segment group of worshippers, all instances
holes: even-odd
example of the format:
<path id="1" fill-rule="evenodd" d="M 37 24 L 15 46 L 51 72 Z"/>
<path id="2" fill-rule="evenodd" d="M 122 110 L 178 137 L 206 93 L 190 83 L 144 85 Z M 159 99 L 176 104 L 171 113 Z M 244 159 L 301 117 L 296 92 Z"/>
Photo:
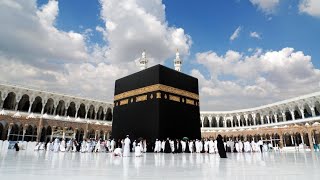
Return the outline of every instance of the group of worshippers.
<path id="1" fill-rule="evenodd" d="M 213 138 L 209 139 L 198 140 L 198 139 L 194 140 L 190 140 L 186 139 L 182 140 L 176 139 L 177 140 L 172 140 L 168 138 L 167 139 L 162 141 L 158 139 L 156 139 L 154 146 L 154 152 L 157 153 L 163 152 L 164 153 L 208 153 L 212 154 L 215 153 L 219 153 L 220 157 L 222 158 L 226 158 L 226 148 L 225 150 L 223 139 L 221 135 L 218 135 L 217 139 L 214 140 Z"/>
<path id="2" fill-rule="evenodd" d="M 91 152 L 113 152 L 113 151 L 116 147 L 116 143 L 114 139 L 104 141 L 100 139 L 99 140 L 91 139 L 84 139 L 83 141 L 79 142 L 73 139 L 66 140 L 64 139 L 55 138 L 54 142 L 50 141 L 46 143 L 42 142 L 37 143 L 34 149 L 36 151 L 44 150 L 56 152 L 80 152 L 84 153 Z"/>
<path id="3" fill-rule="evenodd" d="M 232 141 L 234 140 L 230 139 L 226 142 L 224 142 L 225 147 L 227 152 L 232 152 L 230 153 L 237 152 L 241 153 L 244 152 L 265 152 L 269 151 L 273 149 L 272 143 L 267 143 L 260 140 L 256 142 L 253 139 L 250 143 L 247 139 L 243 142 L 240 140 Z"/>

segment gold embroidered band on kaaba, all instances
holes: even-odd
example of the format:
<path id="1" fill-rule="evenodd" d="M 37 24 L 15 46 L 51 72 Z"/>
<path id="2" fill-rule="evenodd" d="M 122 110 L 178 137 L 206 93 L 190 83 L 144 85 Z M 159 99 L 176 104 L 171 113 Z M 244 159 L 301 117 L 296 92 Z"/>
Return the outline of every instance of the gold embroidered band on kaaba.
<path id="1" fill-rule="evenodd" d="M 190 98 L 197 100 L 199 100 L 199 95 L 185 90 L 183 90 L 169 86 L 161 84 L 154 84 L 156 85 L 152 85 L 140 88 L 133 90 L 128 91 L 114 96 L 114 101 L 115 101 L 126 98 L 139 95 L 156 91 L 160 91 L 174 94 Z M 177 98 L 175 97 L 171 97 L 172 100 L 176 100 L 177 102 Z M 141 97 L 141 101 L 143 98 L 143 100 L 147 97 Z M 129 102 L 126 102 L 123 104 L 127 104 Z"/>

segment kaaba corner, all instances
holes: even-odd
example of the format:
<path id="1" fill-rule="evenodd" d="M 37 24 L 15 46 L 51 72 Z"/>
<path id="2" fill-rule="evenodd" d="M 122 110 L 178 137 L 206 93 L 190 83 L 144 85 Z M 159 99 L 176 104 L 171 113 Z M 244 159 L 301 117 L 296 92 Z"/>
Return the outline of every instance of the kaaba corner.
<path id="1" fill-rule="evenodd" d="M 149 68 L 119 79 L 115 83 L 114 108 L 114 113 L 112 129 L 112 136 L 116 139 L 121 139 L 128 135 L 133 139 L 144 138 L 151 142 L 157 139 L 164 139 L 168 137 L 172 139 L 186 137 L 193 139 L 201 139 L 200 124 L 199 97 L 198 80 L 193 77 L 174 70 L 161 65 L 157 65 Z"/>

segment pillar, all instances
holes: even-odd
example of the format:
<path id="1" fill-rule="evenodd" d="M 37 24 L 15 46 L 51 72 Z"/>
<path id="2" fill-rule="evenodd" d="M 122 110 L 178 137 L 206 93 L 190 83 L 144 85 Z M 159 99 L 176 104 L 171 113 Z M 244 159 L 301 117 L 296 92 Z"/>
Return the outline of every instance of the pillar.
<path id="1" fill-rule="evenodd" d="M 312 132 L 310 129 L 308 132 L 308 138 L 310 146 L 310 149 L 313 153 L 314 149 L 313 142 Z"/>
<path id="2" fill-rule="evenodd" d="M 74 129 L 73 135 L 73 139 L 76 139 L 77 129 L 78 128 Z"/>
<path id="3" fill-rule="evenodd" d="M 96 130 L 95 133 L 95 140 L 97 140 L 98 132 L 98 130 Z"/>
<path id="4" fill-rule="evenodd" d="M 269 115 L 265 116 L 267 117 L 267 121 L 269 125 L 270 123 L 270 119 Z"/>
<path id="5" fill-rule="evenodd" d="M 10 124 L 8 128 L 7 139 L 8 141 L 9 139 L 10 133 L 12 128 L 12 124 Z"/>
<path id="6" fill-rule="evenodd" d="M 108 132 L 107 135 L 107 139 L 110 139 L 110 132 Z"/>
<path id="7" fill-rule="evenodd" d="M 280 145 L 281 143 L 284 148 L 285 145 L 283 141 L 283 136 L 281 132 L 278 133 L 280 137 Z"/>
<path id="8" fill-rule="evenodd" d="M 202 126 L 201 126 L 203 129 L 204 125 L 204 116 L 202 116 L 200 117 Z"/>
<path id="9" fill-rule="evenodd" d="M 312 117 L 315 117 L 316 116 L 315 111 L 315 107 L 312 107 L 312 109 L 311 107 Z"/>
<path id="10" fill-rule="evenodd" d="M 88 114 L 88 110 L 87 112 L 86 110 L 85 119 L 87 119 Z"/>
<path id="11" fill-rule="evenodd" d="M 300 133 L 302 144 L 304 144 L 304 139 L 303 132 L 300 132 Z"/>
<path id="12" fill-rule="evenodd" d="M 69 107 L 67 104 L 65 107 L 65 114 L 64 112 L 65 115 L 63 116 L 67 116 L 68 109 Z"/>
<path id="13" fill-rule="evenodd" d="M 103 137 L 104 142 L 106 139 L 106 132 L 104 132 Z"/>
<path id="14" fill-rule="evenodd" d="M 256 124 L 256 115 L 254 113 L 252 116 L 254 124 L 255 126 Z"/>
<path id="15" fill-rule="evenodd" d="M 55 126 L 53 126 L 52 129 L 52 131 L 50 139 L 51 143 L 53 141 L 53 137 Z"/>
<path id="16" fill-rule="evenodd" d="M 39 142 L 41 137 L 41 133 L 43 126 L 43 120 L 44 119 L 40 118 L 38 127 L 37 128 L 37 137 L 36 141 Z"/>
<path id="17" fill-rule="evenodd" d="M 14 110 L 17 111 L 18 109 L 18 107 L 19 101 L 16 101 Z"/>
<path id="18" fill-rule="evenodd" d="M 208 116 L 209 123 L 209 127 L 212 127 L 212 116 Z"/>
<path id="19" fill-rule="evenodd" d="M 66 127 L 64 127 L 63 130 L 63 137 L 61 138 L 65 139 Z"/>
<path id="20" fill-rule="evenodd" d="M 282 116 L 284 123 L 286 121 L 286 117 L 285 112 L 282 112 Z"/>
<path id="21" fill-rule="evenodd" d="M 31 109 L 32 107 L 33 101 L 30 101 L 29 110 L 28 108 L 28 113 L 31 113 Z"/>
<path id="22" fill-rule="evenodd" d="M 277 114 L 274 114 L 275 122 L 277 123 L 278 122 L 278 118 Z"/>
<path id="23" fill-rule="evenodd" d="M 302 117 L 302 119 L 305 119 L 304 110 L 302 107 L 301 109 L 299 109 L 301 113 Z"/>
<path id="24" fill-rule="evenodd" d="M 24 141 L 25 133 L 26 133 L 26 129 L 24 127 L 23 130 L 22 141 Z"/>
<path id="25" fill-rule="evenodd" d="M 291 140 L 292 145 L 296 145 L 295 144 L 292 134 L 290 134 Z"/>
<path id="26" fill-rule="evenodd" d="M 291 117 L 292 115 L 292 120 L 296 120 L 295 119 L 294 111 L 291 111 L 290 109 Z"/>

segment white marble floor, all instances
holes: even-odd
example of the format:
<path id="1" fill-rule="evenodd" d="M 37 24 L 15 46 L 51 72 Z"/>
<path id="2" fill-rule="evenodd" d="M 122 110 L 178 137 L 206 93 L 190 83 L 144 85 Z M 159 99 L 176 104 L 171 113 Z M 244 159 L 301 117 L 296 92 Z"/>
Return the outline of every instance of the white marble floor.
<path id="1" fill-rule="evenodd" d="M 250 154 L 228 154 L 228 159 L 220 159 L 218 155 L 214 154 L 157 154 L 149 153 L 140 158 L 134 157 L 114 157 L 110 154 L 104 153 L 89 153 L 85 154 L 79 153 L 28 152 L 24 151 L 15 152 L 11 149 L 6 152 L 0 152 L 0 179 L 3 180 L 32 180 L 40 179 L 44 180 L 87 179 L 182 179 L 186 180 L 203 179 L 258 180 L 266 179 L 271 180 L 293 180 L 297 179 L 301 180 L 311 180 L 320 178 L 320 153 L 303 152 L 266 153 L 262 154 L 258 153 Z"/>

